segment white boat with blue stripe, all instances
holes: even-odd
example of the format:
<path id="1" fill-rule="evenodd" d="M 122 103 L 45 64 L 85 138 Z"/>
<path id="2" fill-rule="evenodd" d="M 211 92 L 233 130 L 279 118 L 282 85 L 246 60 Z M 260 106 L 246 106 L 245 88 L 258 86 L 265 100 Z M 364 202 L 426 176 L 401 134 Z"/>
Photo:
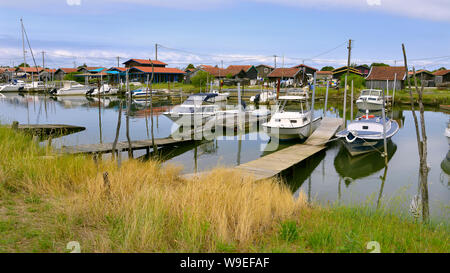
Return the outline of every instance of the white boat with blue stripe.
<path id="1" fill-rule="evenodd" d="M 378 117 L 373 115 L 369 115 L 367 114 L 358 118 L 349 124 L 346 130 L 341 131 L 336 134 L 337 137 L 342 139 L 349 153 L 353 156 L 378 150 L 379 151 L 383 150 L 384 133 L 383 126 L 385 126 L 386 140 L 388 140 L 398 132 L 399 127 L 398 123 L 394 120 L 387 118 L 383 121 L 382 117 Z"/>

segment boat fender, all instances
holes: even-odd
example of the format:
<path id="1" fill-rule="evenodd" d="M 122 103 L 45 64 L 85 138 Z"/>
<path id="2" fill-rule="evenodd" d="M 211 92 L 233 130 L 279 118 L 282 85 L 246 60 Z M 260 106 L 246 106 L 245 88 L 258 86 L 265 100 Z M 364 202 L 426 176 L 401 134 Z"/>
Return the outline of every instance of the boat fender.
<path id="1" fill-rule="evenodd" d="M 346 138 L 345 136 L 347 142 L 350 143 L 354 142 L 356 140 L 356 136 L 351 132 L 349 132 L 346 136 Z M 350 137 L 352 139 L 349 139 L 349 135 Z"/>

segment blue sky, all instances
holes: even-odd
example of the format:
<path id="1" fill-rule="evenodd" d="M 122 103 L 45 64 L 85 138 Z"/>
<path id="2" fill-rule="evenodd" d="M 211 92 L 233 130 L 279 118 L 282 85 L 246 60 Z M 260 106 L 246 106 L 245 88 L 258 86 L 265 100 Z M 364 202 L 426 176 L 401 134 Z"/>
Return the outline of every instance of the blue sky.
<path id="1" fill-rule="evenodd" d="M 346 41 L 353 39 L 352 62 L 360 63 L 383 62 L 402 65 L 401 43 L 405 43 L 409 59 L 416 68 L 434 69 L 443 66 L 450 67 L 450 0 L 340 0 L 243 0 L 194 0 L 188 1 L 170 0 L 44 0 L 36 1 L 14 0 L 0 0 L 0 66 L 22 63 L 22 44 L 19 20 L 22 16 L 38 65 L 42 62 L 40 51 L 46 51 L 47 66 L 61 67 L 85 64 L 111 66 L 117 63 L 115 56 L 120 56 L 122 60 L 132 57 L 139 58 L 154 58 L 154 43 L 161 44 L 158 57 L 173 67 L 184 67 L 187 63 L 220 65 L 222 59 L 225 66 L 232 64 L 254 64 L 265 63 L 273 65 L 273 54 L 278 55 L 277 65 L 281 66 L 284 55 L 284 66 L 291 66 L 302 62 L 319 68 L 325 65 L 339 66 L 345 64 L 347 56 Z M 27 62 L 31 63 L 31 54 L 27 52 Z M 408 10 L 402 7 L 406 3 Z"/>

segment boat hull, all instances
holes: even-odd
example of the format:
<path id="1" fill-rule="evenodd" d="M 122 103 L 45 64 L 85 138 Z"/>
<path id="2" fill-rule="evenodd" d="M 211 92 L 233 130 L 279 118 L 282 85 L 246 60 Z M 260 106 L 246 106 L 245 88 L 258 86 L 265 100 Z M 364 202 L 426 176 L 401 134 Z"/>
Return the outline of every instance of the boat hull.
<path id="1" fill-rule="evenodd" d="M 356 104 L 358 108 L 358 109 L 362 110 L 366 110 L 373 111 L 382 110 L 382 103 L 370 102 L 357 100 Z"/>
<path id="2" fill-rule="evenodd" d="M 343 140 L 345 147 L 349 153 L 353 156 L 355 156 L 375 151 L 377 150 L 382 151 L 384 150 L 384 140 L 382 139 L 372 140 L 374 139 L 366 139 L 358 138 L 358 137 L 352 142 L 348 142 L 344 137 Z M 386 140 L 389 141 L 388 137 Z"/>
<path id="3" fill-rule="evenodd" d="M 305 139 L 309 136 L 310 128 L 309 124 L 300 127 L 290 128 L 285 128 L 271 127 L 264 124 L 262 124 L 264 132 L 270 136 L 270 137 L 275 138 L 282 140 L 301 139 L 301 140 Z M 312 124 L 312 128 L 311 132 L 314 132 L 320 125 L 322 118 L 320 117 L 314 120 Z"/>
<path id="4" fill-rule="evenodd" d="M 203 125 L 210 119 L 211 119 L 212 115 L 194 114 L 175 114 L 168 112 L 162 114 L 167 117 L 174 122 L 179 125 L 184 126 L 190 126 L 192 127 L 196 125 Z"/>

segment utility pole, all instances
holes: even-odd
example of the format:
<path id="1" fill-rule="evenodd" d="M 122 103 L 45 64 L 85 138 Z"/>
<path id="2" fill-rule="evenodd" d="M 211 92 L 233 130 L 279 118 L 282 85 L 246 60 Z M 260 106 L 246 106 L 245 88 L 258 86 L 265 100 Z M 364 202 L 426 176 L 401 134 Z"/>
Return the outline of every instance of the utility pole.
<path id="1" fill-rule="evenodd" d="M 350 65 L 351 55 L 351 43 L 352 41 L 353 40 L 349 39 L 348 51 L 348 55 L 347 70 L 347 77 L 349 74 Z"/>
<path id="2" fill-rule="evenodd" d="M 273 55 L 274 59 L 274 68 L 276 68 L 276 65 L 277 55 Z"/>
<path id="3" fill-rule="evenodd" d="M 158 60 L 158 45 L 159 44 L 155 43 L 155 60 Z"/>
<path id="4" fill-rule="evenodd" d="M 43 64 L 42 66 L 44 75 L 45 75 L 45 78 L 44 89 L 47 90 L 46 84 L 47 80 L 48 74 L 45 74 L 45 56 L 44 58 L 45 52 L 45 51 L 40 52 L 42 53 L 42 64 Z"/>
<path id="5" fill-rule="evenodd" d="M 44 54 L 47 52 L 43 51 L 41 52 L 42 54 L 42 60 L 43 66 L 42 66 L 44 70 L 45 68 L 45 59 Z"/>
<path id="6" fill-rule="evenodd" d="M 76 61 L 73 61 L 74 67 L 75 69 L 76 67 Z"/>
<path id="7" fill-rule="evenodd" d="M 121 57 L 117 56 L 117 67 L 120 67 L 120 58 Z"/>

